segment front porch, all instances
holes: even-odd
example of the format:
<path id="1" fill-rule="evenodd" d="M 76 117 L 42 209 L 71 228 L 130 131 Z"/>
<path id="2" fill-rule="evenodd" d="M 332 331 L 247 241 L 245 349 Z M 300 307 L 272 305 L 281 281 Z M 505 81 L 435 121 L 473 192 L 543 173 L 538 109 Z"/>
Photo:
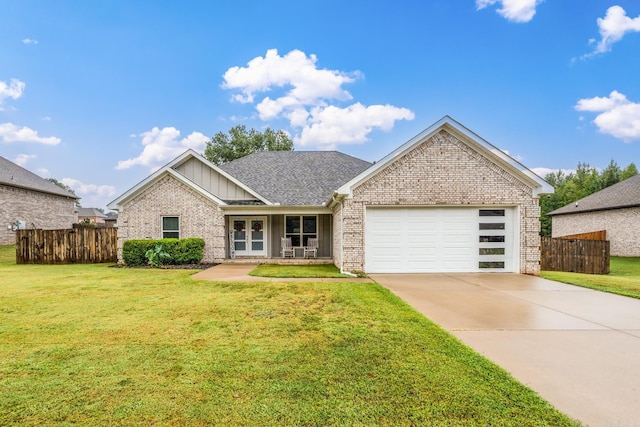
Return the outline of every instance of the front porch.
<path id="1" fill-rule="evenodd" d="M 244 263 L 301 264 L 333 264 L 332 237 L 332 215 L 310 211 L 302 213 L 254 214 L 256 213 L 241 215 L 239 211 L 225 217 L 226 239 L 226 257 L 225 262 Z M 309 238 L 317 242 L 316 258 L 304 257 L 304 247 L 309 244 Z M 293 250 L 293 258 L 290 251 L 284 258 L 282 248 L 282 239 L 289 239 Z"/>
<path id="2" fill-rule="evenodd" d="M 333 259 L 329 258 L 276 258 L 254 257 L 243 257 L 239 258 L 229 259 L 224 260 L 223 264 L 267 264 L 290 265 L 315 265 L 334 264 Z"/>

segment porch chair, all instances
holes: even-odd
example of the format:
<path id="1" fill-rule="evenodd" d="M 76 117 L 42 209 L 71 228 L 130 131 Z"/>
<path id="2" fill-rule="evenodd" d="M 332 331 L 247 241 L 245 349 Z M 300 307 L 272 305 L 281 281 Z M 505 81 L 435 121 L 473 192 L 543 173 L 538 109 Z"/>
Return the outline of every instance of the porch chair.
<path id="1" fill-rule="evenodd" d="M 303 253 L 305 258 L 306 258 L 308 254 L 313 254 L 313 258 L 317 258 L 318 240 L 318 238 L 308 238 L 307 244 L 308 245 L 304 246 Z"/>
<path id="2" fill-rule="evenodd" d="M 282 258 L 286 258 L 288 254 L 289 255 L 293 258 L 295 257 L 294 248 L 293 249 L 291 238 L 284 237 L 282 238 L 281 239 L 281 252 Z"/>

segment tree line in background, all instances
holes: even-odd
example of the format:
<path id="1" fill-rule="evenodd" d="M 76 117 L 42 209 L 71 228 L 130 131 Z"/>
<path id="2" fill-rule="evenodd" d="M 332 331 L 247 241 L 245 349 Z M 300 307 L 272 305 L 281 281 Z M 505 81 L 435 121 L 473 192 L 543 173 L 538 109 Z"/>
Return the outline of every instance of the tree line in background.
<path id="1" fill-rule="evenodd" d="M 554 173 L 549 173 L 544 177 L 547 182 L 553 186 L 555 190 L 554 194 L 544 195 L 540 197 L 541 215 L 541 236 L 551 237 L 551 217 L 545 215 L 548 213 L 626 179 L 639 173 L 634 163 L 630 164 L 622 170 L 615 161 L 611 160 L 608 166 L 600 172 L 595 168 L 586 163 L 579 163 L 575 172 L 566 174 L 560 170 Z"/>

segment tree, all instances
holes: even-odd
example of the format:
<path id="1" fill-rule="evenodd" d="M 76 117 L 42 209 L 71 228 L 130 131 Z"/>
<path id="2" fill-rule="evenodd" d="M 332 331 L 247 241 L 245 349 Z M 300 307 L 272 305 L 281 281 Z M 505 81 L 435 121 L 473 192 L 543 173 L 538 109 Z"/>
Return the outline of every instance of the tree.
<path id="1" fill-rule="evenodd" d="M 600 189 L 604 189 L 621 181 L 621 177 L 622 171 L 615 161 L 612 159 L 609 164 L 602 172 L 600 178 Z"/>
<path id="2" fill-rule="evenodd" d="M 624 169 L 621 174 L 621 180 L 624 180 L 638 174 L 638 170 L 634 163 L 632 163 Z"/>
<path id="3" fill-rule="evenodd" d="M 228 134 L 219 131 L 207 144 L 204 155 L 208 160 L 217 165 L 223 164 L 256 152 L 263 151 L 293 151 L 293 143 L 287 134 L 281 130 L 275 131 L 269 128 L 262 132 L 257 131 L 254 129 L 247 130 L 244 125 L 237 125 L 229 130 Z"/>

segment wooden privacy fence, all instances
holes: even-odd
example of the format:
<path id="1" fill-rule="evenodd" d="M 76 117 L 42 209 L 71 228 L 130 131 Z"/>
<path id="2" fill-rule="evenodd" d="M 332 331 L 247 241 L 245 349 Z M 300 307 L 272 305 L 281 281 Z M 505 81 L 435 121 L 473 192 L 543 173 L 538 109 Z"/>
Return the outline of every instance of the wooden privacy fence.
<path id="1" fill-rule="evenodd" d="M 81 227 L 70 229 L 52 230 L 30 229 L 16 230 L 16 263 L 21 264 L 52 264 L 85 263 L 117 262 L 117 228 L 87 228 Z"/>
<path id="2" fill-rule="evenodd" d="M 602 230 L 598 231 L 576 234 L 563 236 L 559 236 L 558 238 L 563 239 L 570 239 L 593 240 L 607 240 L 606 235 L 606 230 Z"/>
<path id="3" fill-rule="evenodd" d="M 594 240 L 574 239 L 541 237 L 541 269 L 549 271 L 561 271 L 594 274 L 608 274 L 610 265 L 610 242 L 605 240 Z"/>

